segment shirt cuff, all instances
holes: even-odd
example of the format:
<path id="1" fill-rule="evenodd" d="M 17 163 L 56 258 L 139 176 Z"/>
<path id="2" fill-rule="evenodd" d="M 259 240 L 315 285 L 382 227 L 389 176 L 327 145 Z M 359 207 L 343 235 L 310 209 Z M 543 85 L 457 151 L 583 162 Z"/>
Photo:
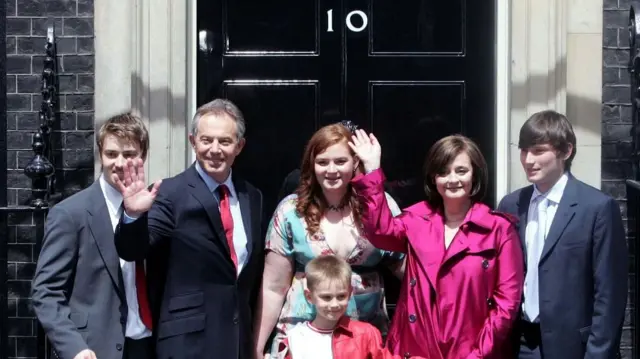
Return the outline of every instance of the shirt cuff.
<path id="1" fill-rule="evenodd" d="M 137 220 L 140 217 L 132 217 L 127 214 L 126 212 L 127 211 L 123 212 L 124 216 L 123 221 L 124 224 L 128 224 L 133 222 Z"/>

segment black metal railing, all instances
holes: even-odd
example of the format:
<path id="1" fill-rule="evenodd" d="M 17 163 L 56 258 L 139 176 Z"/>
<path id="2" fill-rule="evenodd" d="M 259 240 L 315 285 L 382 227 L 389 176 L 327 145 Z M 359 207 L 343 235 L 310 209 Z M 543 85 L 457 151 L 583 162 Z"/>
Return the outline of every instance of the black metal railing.
<path id="1" fill-rule="evenodd" d="M 633 264 L 634 280 L 630 283 L 632 295 L 631 300 L 633 334 L 632 339 L 633 357 L 637 359 L 640 355 L 638 350 L 640 345 L 640 332 L 637 327 L 640 322 L 640 310 L 638 310 L 640 282 L 640 267 L 639 263 L 640 255 L 639 235 L 640 231 L 640 192 L 640 166 L 638 161 L 640 157 L 640 129 L 638 125 L 640 104 L 640 19 L 636 17 L 636 10 L 640 10 L 639 3 L 635 3 L 630 7 L 628 28 L 629 32 L 629 58 L 628 69 L 630 76 L 630 100 L 632 108 L 632 126 L 630 135 L 632 139 L 632 170 L 633 178 L 626 181 L 628 229 L 629 249 L 634 258 Z"/>
<path id="2" fill-rule="evenodd" d="M 32 146 L 34 152 L 34 156 L 24 169 L 25 174 L 32 179 L 32 192 L 30 206 L 38 208 L 47 207 L 50 196 L 55 191 L 55 168 L 53 163 L 52 134 L 53 125 L 56 118 L 57 108 L 57 78 L 56 73 L 57 67 L 55 38 L 53 24 L 47 29 L 47 40 L 45 46 L 46 55 L 44 61 L 41 84 L 42 101 L 39 113 L 40 127 L 37 132 L 33 135 Z"/>
<path id="3" fill-rule="evenodd" d="M 17 234 L 17 226 L 24 226 L 35 227 L 33 232 L 35 237 L 34 262 L 40 250 L 44 233 L 44 225 L 49 207 L 53 205 L 52 196 L 55 192 L 55 161 L 52 137 L 53 130 L 59 124 L 58 117 L 58 90 L 56 40 L 54 34 L 54 28 L 51 24 L 47 29 L 44 64 L 41 81 L 42 102 L 39 111 L 39 127 L 32 137 L 33 156 L 24 168 L 24 172 L 31 180 L 31 195 L 28 203 L 19 203 L 15 205 L 0 204 L 0 228 L 2 235 L 0 242 L 0 261 L 5 269 L 0 272 L 0 303 L 2 318 L 0 325 L 0 358 L 7 358 L 8 324 L 7 316 L 8 300 L 7 270 L 7 257 L 8 249 L 12 244 L 5 238 L 11 238 L 10 232 Z M 49 352 L 48 343 L 41 326 L 36 322 L 36 355 L 38 359 L 49 359 Z M 10 309 L 15 316 L 15 308 Z M 17 293 L 22 297 L 26 293 Z M 7 111 L 4 107 L 1 111 Z M 6 187 L 0 190 L 6 191 Z"/>
<path id="4" fill-rule="evenodd" d="M 628 235 L 631 239 L 629 242 L 629 248 L 634 257 L 634 280 L 630 283 L 631 291 L 634 294 L 630 297 L 632 314 L 631 318 L 633 329 L 632 344 L 633 358 L 638 358 L 640 354 L 639 350 L 640 340 L 640 334 L 637 327 L 640 322 L 640 311 L 638 307 L 638 294 L 637 289 L 639 288 L 640 274 L 638 270 L 638 259 L 640 247 L 638 244 L 639 222 L 637 219 L 640 218 L 640 182 L 635 180 L 626 180 L 627 201 Z"/>

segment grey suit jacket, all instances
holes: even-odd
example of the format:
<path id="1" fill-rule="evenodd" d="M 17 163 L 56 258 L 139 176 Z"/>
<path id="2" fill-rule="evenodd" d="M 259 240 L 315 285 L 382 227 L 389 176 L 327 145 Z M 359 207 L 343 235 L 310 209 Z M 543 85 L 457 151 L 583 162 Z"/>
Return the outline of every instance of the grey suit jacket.
<path id="1" fill-rule="evenodd" d="M 99 359 L 122 359 L 127 313 L 127 306 L 119 260 L 115 247 L 111 221 L 99 181 L 97 181 L 88 188 L 59 203 L 50 210 L 45 226 L 45 233 L 32 285 L 32 301 L 34 310 L 57 356 L 63 359 L 73 359 L 77 353 L 87 348 L 93 350 Z"/>
<path id="2" fill-rule="evenodd" d="M 540 323 L 543 357 L 547 359 L 614 359 L 617 354 L 627 297 L 628 253 L 623 225 L 619 207 L 614 199 L 570 176 L 545 242 L 539 263 L 539 283 Z M 519 217 L 519 233 L 526 252 L 525 233 L 528 209 L 534 187 L 528 186 L 506 196 L 499 205 L 499 210 Z"/>

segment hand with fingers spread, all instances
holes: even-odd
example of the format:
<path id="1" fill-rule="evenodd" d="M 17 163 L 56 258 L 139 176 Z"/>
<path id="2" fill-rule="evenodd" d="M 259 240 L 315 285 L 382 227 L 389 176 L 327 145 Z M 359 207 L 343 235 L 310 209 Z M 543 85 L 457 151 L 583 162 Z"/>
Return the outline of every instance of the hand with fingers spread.
<path id="1" fill-rule="evenodd" d="M 361 162 L 363 163 L 366 173 L 376 170 L 380 167 L 381 155 L 381 147 L 375 136 L 371 132 L 368 136 L 365 131 L 359 128 L 352 137 L 352 141 L 348 144 L 358 157 Z"/>
<path id="2" fill-rule="evenodd" d="M 96 355 L 95 354 L 92 350 L 88 349 L 85 349 L 78 353 L 74 358 L 75 359 L 97 359 Z"/>
<path id="3" fill-rule="evenodd" d="M 148 189 L 145 179 L 144 168 L 144 162 L 139 158 L 131 160 L 128 160 L 123 169 L 123 178 L 121 179 L 115 174 L 113 179 L 118 189 L 123 196 L 123 205 L 128 216 L 137 217 L 146 212 L 150 209 L 155 199 L 162 180 L 155 182 L 152 188 Z"/>

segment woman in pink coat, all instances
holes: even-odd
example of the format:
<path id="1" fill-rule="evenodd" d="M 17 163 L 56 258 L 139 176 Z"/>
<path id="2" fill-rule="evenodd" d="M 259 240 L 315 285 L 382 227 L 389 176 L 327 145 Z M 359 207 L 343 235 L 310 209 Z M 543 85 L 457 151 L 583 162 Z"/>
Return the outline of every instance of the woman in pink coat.
<path id="1" fill-rule="evenodd" d="M 520 241 L 512 218 L 505 214 L 495 212 L 480 202 L 486 190 L 488 180 L 486 162 L 476 144 L 466 137 L 458 135 L 442 138 L 430 149 L 425 162 L 425 188 L 427 200 L 409 207 L 394 219 L 386 205 L 383 187 L 385 177 L 380 167 L 381 148 L 375 137 L 359 129 L 350 145 L 363 163 L 367 174 L 353 178 L 352 183 L 364 206 L 363 223 L 372 244 L 381 249 L 407 253 L 407 265 L 398 302 L 387 340 L 387 346 L 393 353 L 408 356 L 418 355 L 434 359 L 491 358 L 510 358 L 510 332 L 519 312 L 524 278 L 524 264 Z"/>

